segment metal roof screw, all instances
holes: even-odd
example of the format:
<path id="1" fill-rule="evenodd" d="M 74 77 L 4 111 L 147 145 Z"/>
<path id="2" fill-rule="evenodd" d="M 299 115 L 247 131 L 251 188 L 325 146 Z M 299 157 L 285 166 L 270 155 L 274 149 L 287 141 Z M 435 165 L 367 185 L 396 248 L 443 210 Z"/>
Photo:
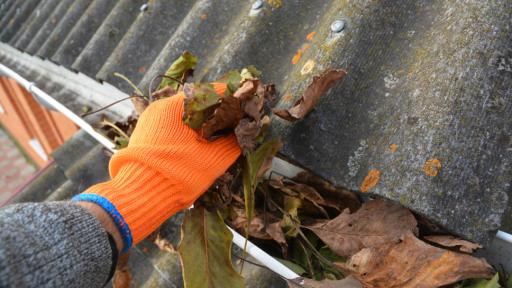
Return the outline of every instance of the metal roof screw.
<path id="1" fill-rule="evenodd" d="M 262 8 L 264 3 L 262 0 L 258 0 L 254 2 L 251 7 L 252 10 L 258 10 Z"/>
<path id="2" fill-rule="evenodd" d="M 140 7 L 140 11 L 143 12 L 148 10 L 148 5 L 149 4 L 145 3 Z"/>
<path id="3" fill-rule="evenodd" d="M 332 22 L 330 27 L 331 31 L 335 33 L 339 33 L 344 30 L 345 26 L 345 21 L 341 20 L 336 20 Z"/>

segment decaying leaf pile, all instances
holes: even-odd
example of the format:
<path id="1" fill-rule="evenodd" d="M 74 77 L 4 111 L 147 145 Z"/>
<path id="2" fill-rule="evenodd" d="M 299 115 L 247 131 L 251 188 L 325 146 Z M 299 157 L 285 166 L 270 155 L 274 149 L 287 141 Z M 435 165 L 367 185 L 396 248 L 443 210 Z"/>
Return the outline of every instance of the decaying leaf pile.
<path id="1" fill-rule="evenodd" d="M 209 141 L 234 132 L 243 151 L 242 156 L 195 204 L 186 214 L 182 229 L 182 240 L 178 249 L 181 257 L 185 287 L 243 287 L 244 281 L 231 262 L 231 234 L 224 223 L 237 230 L 302 277 L 288 281 L 290 287 L 438 287 L 457 284 L 453 287 L 499 287 L 496 276 L 492 280 L 494 269 L 484 260 L 470 255 L 479 245 L 446 235 L 428 235 L 428 231 L 420 231 L 416 218 L 409 210 L 397 204 L 381 199 L 377 199 L 361 203 L 357 195 L 350 191 L 336 187 L 308 172 L 302 172 L 291 180 L 275 175 L 265 178 L 265 174 L 271 167 L 272 159 L 281 147 L 281 142 L 276 139 L 266 140 L 266 134 L 271 122 L 270 113 L 289 121 L 301 120 L 310 112 L 330 87 L 346 75 L 344 70 L 329 69 L 314 78 L 301 97 L 288 109 L 271 108 L 277 93 L 273 84 L 264 84 L 260 78 L 261 74 L 254 66 L 230 71 L 217 81 L 227 84 L 226 92 L 219 96 L 211 83 L 186 83 L 198 59 L 187 52 L 172 64 L 155 92 L 137 100 L 139 105 L 145 101 L 171 96 L 182 90 L 185 95 L 183 122 L 198 132 L 199 136 Z M 169 243 L 156 243 L 167 251 L 175 251 Z M 476 281 L 459 282 L 466 279 L 483 279 Z M 103 123 L 112 129 L 112 125 Z"/>

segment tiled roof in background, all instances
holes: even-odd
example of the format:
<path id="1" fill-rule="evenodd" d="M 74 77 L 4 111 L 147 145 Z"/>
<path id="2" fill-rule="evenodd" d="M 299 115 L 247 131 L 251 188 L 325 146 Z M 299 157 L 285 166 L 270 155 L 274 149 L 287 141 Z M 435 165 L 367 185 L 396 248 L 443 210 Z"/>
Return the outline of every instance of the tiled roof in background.
<path id="1" fill-rule="evenodd" d="M 485 243 L 507 217 L 512 179 L 512 101 L 512 25 L 511 21 L 512 1 L 362 1 L 306 1 L 290 0 L 246 1 L 224 0 L 213 1 L 69 0 L 26 1 L 0 0 L 0 40 L 20 50 L 114 85 L 128 94 L 131 89 L 112 74 L 120 71 L 145 90 L 153 76 L 163 73 L 171 62 L 186 49 L 200 58 L 194 81 L 214 80 L 230 69 L 254 65 L 262 71 L 264 82 L 275 82 L 281 94 L 279 106 L 289 106 L 298 98 L 313 76 L 326 68 L 347 68 L 349 73 L 345 80 L 334 87 L 304 121 L 291 124 L 275 118 L 273 132 L 284 140 L 283 156 L 312 170 L 338 185 L 357 191 L 368 172 L 373 169 L 380 171 L 380 181 L 370 192 L 398 201 L 460 235 Z M 31 75 L 28 69 L 0 52 L 0 61 L 45 87 L 44 75 Z M 424 164 L 433 159 L 442 164 L 436 177 L 424 172 Z M 64 97 L 72 107 L 79 95 Z"/>

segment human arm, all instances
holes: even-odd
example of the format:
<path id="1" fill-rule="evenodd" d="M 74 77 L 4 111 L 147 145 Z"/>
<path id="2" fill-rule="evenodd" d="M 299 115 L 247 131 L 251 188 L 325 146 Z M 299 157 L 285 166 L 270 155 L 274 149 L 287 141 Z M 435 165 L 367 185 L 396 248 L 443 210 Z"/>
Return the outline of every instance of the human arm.
<path id="1" fill-rule="evenodd" d="M 188 207 L 239 157 L 240 149 L 233 134 L 211 142 L 200 139 L 195 131 L 184 125 L 181 120 L 184 95 L 179 95 L 154 102 L 141 116 L 127 148 L 121 150 L 112 157 L 110 164 L 111 180 L 93 186 L 74 198 L 74 203 L 68 202 L 17 204 L 0 211 L 0 287 L 102 287 L 115 267 L 117 251 L 125 252 L 155 230 L 167 219 L 180 210 Z M 222 93 L 226 85 L 216 85 L 217 92 Z"/>

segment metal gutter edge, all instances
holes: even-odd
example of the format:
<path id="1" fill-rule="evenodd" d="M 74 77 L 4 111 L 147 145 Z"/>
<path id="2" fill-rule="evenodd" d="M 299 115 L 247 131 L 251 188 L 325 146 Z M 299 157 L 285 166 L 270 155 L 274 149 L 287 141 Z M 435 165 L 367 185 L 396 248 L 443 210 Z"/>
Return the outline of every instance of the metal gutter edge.
<path id="1" fill-rule="evenodd" d="M 117 152 L 113 143 L 109 139 L 97 132 L 86 122 L 52 97 L 40 89 L 32 82 L 30 82 L 14 71 L 2 64 L 0 64 L 0 72 L 6 76 L 12 78 L 31 93 L 47 102 L 50 105 L 56 110 L 62 113 L 72 121 L 95 139 L 101 144 L 114 153 Z M 285 278 L 290 279 L 300 277 L 297 274 L 271 256 L 249 241 L 247 241 L 247 252 L 250 255 L 273 271 Z M 233 243 L 243 249 L 245 242 L 245 238 L 234 230 L 226 225 L 233 235 Z"/>

